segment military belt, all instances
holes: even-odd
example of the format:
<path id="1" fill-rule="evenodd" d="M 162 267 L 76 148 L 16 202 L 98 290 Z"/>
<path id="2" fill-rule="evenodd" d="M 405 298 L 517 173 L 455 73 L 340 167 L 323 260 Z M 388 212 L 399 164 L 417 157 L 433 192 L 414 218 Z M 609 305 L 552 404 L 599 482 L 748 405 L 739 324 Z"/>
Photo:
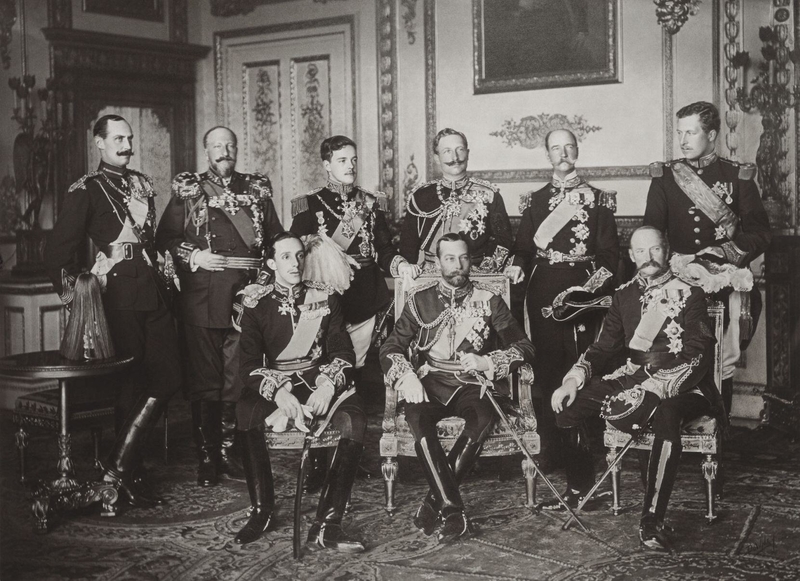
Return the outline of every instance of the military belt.
<path id="1" fill-rule="evenodd" d="M 124 242 L 122 243 L 112 243 L 102 249 L 103 253 L 111 260 L 119 261 L 126 260 L 133 260 L 136 258 L 142 258 L 142 252 L 146 247 L 144 243 Z"/>
<path id="2" fill-rule="evenodd" d="M 224 267 L 234 269 L 242 269 L 246 270 L 253 269 L 259 269 L 262 265 L 262 260 L 257 258 L 235 257 L 225 257 L 226 262 Z"/>
<path id="3" fill-rule="evenodd" d="M 272 368 L 277 371 L 292 373 L 306 371 L 317 367 L 320 359 L 319 357 L 315 358 L 305 358 L 286 361 L 275 361 L 270 364 Z"/>
<path id="4" fill-rule="evenodd" d="M 635 350 L 630 350 L 630 361 L 636 365 L 661 367 L 675 362 L 675 355 L 671 353 L 657 352 L 646 352 Z"/>
<path id="5" fill-rule="evenodd" d="M 432 369 L 449 372 L 464 372 L 461 362 L 458 360 L 446 360 L 438 359 L 427 354 L 426 359 L 427 363 Z"/>
<path id="6" fill-rule="evenodd" d="M 551 264 L 560 263 L 590 262 L 596 259 L 593 255 L 573 255 L 564 253 L 550 249 L 545 250 L 537 249 L 537 257 L 547 259 Z"/>

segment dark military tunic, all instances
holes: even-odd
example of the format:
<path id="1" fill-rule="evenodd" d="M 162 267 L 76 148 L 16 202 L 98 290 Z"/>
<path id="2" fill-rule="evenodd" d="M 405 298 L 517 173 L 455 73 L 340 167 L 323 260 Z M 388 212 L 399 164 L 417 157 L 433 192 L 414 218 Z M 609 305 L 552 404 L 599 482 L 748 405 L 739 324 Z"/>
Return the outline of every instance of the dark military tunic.
<path id="1" fill-rule="evenodd" d="M 156 270 L 157 258 L 152 243 L 155 221 L 154 192 L 149 178 L 143 174 L 101 162 L 98 170 L 83 177 L 70 187 L 55 225 L 48 239 L 44 256 L 47 273 L 65 304 L 72 301 L 74 278 L 82 270 L 77 255 L 88 236 L 113 266 L 104 273 L 106 284 L 103 301 L 115 349 L 118 355 L 132 355 L 142 364 L 124 385 L 123 399 L 130 399 L 143 385 L 145 395 L 155 397 L 169 397 L 180 387 L 181 377 L 174 322 L 169 310 L 167 289 Z M 136 204 L 143 208 L 146 203 L 146 218 L 133 228 L 127 212 Z"/>
<path id="2" fill-rule="evenodd" d="M 496 186 L 484 180 L 470 177 L 456 183 L 440 179 L 420 185 L 408 198 L 406 214 L 403 221 L 400 240 L 400 252 L 411 264 L 432 263 L 436 252 L 436 243 L 442 235 L 452 232 L 463 232 L 468 238 L 469 249 L 474 267 L 483 263 L 486 271 L 496 272 L 504 267 L 513 243 L 513 238 L 509 219 L 501 196 Z"/>
<path id="3" fill-rule="evenodd" d="M 355 324 L 368 320 L 390 304 L 392 298 L 385 280 L 385 273 L 398 277 L 398 268 L 404 262 L 392 242 L 392 236 L 386 221 L 386 199 L 383 193 L 368 191 L 362 188 L 330 183 L 326 186 L 295 198 L 292 202 L 293 220 L 290 230 L 299 235 L 323 232 L 332 238 L 342 222 L 352 216 L 360 216 L 362 224 L 349 246 L 344 251 L 359 262 L 360 268 L 354 270 L 354 276 L 349 289 L 343 294 L 342 309 L 346 323 Z"/>

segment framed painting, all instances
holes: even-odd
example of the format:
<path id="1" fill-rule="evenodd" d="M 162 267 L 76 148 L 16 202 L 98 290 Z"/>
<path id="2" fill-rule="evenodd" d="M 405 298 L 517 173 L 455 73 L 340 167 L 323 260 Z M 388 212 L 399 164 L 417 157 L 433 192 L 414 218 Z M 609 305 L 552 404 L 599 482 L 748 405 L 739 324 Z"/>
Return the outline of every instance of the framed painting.
<path id="1" fill-rule="evenodd" d="M 619 49 L 620 29 L 619 0 L 473 0 L 474 93 L 479 94 L 617 82 L 621 82 Z"/>
<path id="2" fill-rule="evenodd" d="M 164 22 L 164 0 L 83 0 L 83 11 L 87 13 L 93 13 L 124 17 L 157 22 Z"/>

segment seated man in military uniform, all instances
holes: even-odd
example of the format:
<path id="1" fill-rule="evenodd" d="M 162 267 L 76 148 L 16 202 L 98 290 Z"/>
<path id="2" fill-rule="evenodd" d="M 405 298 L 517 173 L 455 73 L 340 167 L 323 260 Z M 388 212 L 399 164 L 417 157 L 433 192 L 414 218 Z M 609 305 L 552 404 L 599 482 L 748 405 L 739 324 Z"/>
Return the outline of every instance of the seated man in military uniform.
<path id="1" fill-rule="evenodd" d="M 470 526 L 458 485 L 473 465 L 494 421 L 494 411 L 490 402 L 484 397 L 478 375 L 483 374 L 490 380 L 503 379 L 524 363 L 533 360 L 534 348 L 502 299 L 500 287 L 469 281 L 470 256 L 467 238 L 461 233 L 447 233 L 436 244 L 438 266 L 441 271 L 441 279 L 413 290 L 392 333 L 381 348 L 380 357 L 386 383 L 401 392 L 406 402 L 406 418 L 415 439 L 416 452 L 431 489 L 414 517 L 414 524 L 427 535 L 435 534 L 439 542 L 449 542 L 469 532 Z M 439 420 L 452 415 L 466 419 L 464 429 L 447 458 L 438 439 L 436 425 Z M 410 347 L 414 351 L 413 364 L 407 357 Z"/>

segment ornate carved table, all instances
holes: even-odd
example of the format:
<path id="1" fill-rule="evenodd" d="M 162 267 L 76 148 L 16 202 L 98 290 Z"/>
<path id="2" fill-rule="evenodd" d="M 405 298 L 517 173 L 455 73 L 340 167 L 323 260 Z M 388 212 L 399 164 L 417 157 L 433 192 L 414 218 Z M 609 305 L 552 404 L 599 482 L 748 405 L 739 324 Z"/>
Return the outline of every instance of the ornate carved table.
<path id="1" fill-rule="evenodd" d="M 115 516 L 118 492 L 112 483 L 93 481 L 81 482 L 76 479 L 71 454 L 71 437 L 69 431 L 69 380 L 76 378 L 95 377 L 120 372 L 133 363 L 133 357 L 117 357 L 103 360 L 81 361 L 66 359 L 57 351 L 48 351 L 19 354 L 0 358 L 0 375 L 36 379 L 58 379 L 60 394 L 60 413 L 59 458 L 57 468 L 60 476 L 51 482 L 43 481 L 34 486 L 32 508 L 36 523 L 36 532 L 45 533 L 48 529 L 48 519 L 52 513 L 62 510 L 69 510 L 85 507 L 95 502 L 102 502 L 104 516 Z"/>

